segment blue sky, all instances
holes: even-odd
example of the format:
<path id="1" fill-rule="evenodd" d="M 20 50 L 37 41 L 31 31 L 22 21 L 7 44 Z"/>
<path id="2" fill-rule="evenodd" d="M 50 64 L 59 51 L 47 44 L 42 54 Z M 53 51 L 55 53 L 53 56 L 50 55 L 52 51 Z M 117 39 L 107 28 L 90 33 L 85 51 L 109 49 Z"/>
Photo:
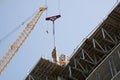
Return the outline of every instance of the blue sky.
<path id="1" fill-rule="evenodd" d="M 110 13 L 111 9 L 116 2 L 118 0 L 47 0 L 48 9 L 47 12 L 47 16 L 46 16 L 46 12 L 44 12 L 35 28 L 28 38 L 24 43 L 5 70 L 0 77 L 0 80 L 24 80 L 27 74 L 28 73 L 32 70 L 35 65 L 40 58 L 43 57 L 47 59 L 52 60 L 51 58 L 51 54 L 53 47 L 52 22 L 46 22 L 45 19 L 46 17 L 51 16 L 59 14 L 61 14 L 61 18 L 57 20 L 56 20 L 55 24 L 56 32 L 56 44 L 58 55 L 62 54 L 63 53 L 67 55 L 71 56 L 73 52 L 76 48 L 89 33 L 100 23 L 106 18 L 109 13 Z M 37 10 L 41 7 L 45 5 L 45 0 L 0 0 L 0 40 L 15 28 L 17 27 Z M 24 29 L 25 25 L 23 25 L 23 26 L 7 38 L 4 40 L 0 42 L 0 57 L 2 57 L 10 46 L 15 40 L 19 33 Z M 47 35 L 46 30 L 50 31 Z M 60 8 L 59 10 L 59 6 L 60 4 Z"/>

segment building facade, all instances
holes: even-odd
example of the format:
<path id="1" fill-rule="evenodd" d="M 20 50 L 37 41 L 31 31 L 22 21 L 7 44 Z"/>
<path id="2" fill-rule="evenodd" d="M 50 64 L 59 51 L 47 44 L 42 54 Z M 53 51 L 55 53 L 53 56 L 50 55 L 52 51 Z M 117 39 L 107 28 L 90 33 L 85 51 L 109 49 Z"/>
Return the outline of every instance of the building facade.
<path id="1" fill-rule="evenodd" d="M 36 66 L 30 73 L 26 78 L 25 80 L 120 80 L 120 3 L 118 3 L 118 4 L 108 16 L 99 26 L 96 30 L 90 37 L 86 38 L 82 45 L 78 48 L 74 54 L 70 59 L 69 63 L 65 66 L 61 66 L 57 64 L 50 62 L 44 59 L 40 60 Z"/>

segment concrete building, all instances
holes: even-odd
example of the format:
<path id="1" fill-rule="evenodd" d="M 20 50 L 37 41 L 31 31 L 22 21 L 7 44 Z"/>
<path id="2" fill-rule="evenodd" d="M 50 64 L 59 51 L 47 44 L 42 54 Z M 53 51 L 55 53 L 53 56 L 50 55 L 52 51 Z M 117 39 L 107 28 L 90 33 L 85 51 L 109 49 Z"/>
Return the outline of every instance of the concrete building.
<path id="1" fill-rule="evenodd" d="M 118 3 L 118 4 L 108 16 L 103 22 L 103 23 L 99 25 L 99 26 L 96 30 L 90 37 L 86 38 L 82 45 L 79 47 L 71 58 L 69 62 L 66 66 L 61 66 L 47 60 L 41 58 L 37 65 L 35 67 L 26 78 L 25 80 L 120 80 L 120 3 Z"/>

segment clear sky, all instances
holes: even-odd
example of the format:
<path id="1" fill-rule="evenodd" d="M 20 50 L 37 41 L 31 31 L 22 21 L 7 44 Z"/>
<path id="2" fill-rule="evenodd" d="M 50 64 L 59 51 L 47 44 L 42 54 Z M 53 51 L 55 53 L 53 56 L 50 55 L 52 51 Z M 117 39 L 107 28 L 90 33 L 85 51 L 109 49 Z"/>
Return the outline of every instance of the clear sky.
<path id="1" fill-rule="evenodd" d="M 47 14 L 46 16 L 46 12 L 44 12 L 35 28 L 28 38 L 14 57 L 3 73 L 0 77 L 0 80 L 24 80 L 26 76 L 33 68 L 40 58 L 41 57 L 51 60 L 51 54 L 53 47 L 52 22 L 46 22 L 45 19 L 46 17 L 55 15 L 60 14 L 61 14 L 61 18 L 57 20 L 56 20 L 55 24 L 56 32 L 56 44 L 58 55 L 62 54 L 63 53 L 67 55 L 71 56 L 73 52 L 76 48 L 89 33 L 100 23 L 105 19 L 110 12 L 111 9 L 116 2 L 118 0 L 47 0 L 48 10 L 47 9 Z M 0 40 L 15 28 L 17 27 L 37 10 L 41 7 L 45 5 L 46 0 L 0 0 Z M 1 41 L 0 44 L 0 57 L 2 57 L 10 46 L 15 40 L 18 35 L 22 30 L 25 26 L 24 24 L 21 29 L 19 29 L 7 38 Z M 50 31 L 47 35 L 46 30 Z"/>

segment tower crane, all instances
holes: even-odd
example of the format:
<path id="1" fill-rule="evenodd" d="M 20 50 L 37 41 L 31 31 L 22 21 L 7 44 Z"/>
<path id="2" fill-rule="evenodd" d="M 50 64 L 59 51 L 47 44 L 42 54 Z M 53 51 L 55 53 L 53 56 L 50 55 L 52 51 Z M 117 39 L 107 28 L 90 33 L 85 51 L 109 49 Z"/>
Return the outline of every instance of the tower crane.
<path id="1" fill-rule="evenodd" d="M 41 7 L 37 13 L 26 26 L 22 32 L 21 32 L 17 38 L 9 48 L 6 53 L 1 57 L 3 58 L 0 58 L 0 76 L 4 70 L 7 66 L 18 51 L 24 42 L 30 34 L 34 28 L 42 14 L 47 8 L 45 7 Z"/>

